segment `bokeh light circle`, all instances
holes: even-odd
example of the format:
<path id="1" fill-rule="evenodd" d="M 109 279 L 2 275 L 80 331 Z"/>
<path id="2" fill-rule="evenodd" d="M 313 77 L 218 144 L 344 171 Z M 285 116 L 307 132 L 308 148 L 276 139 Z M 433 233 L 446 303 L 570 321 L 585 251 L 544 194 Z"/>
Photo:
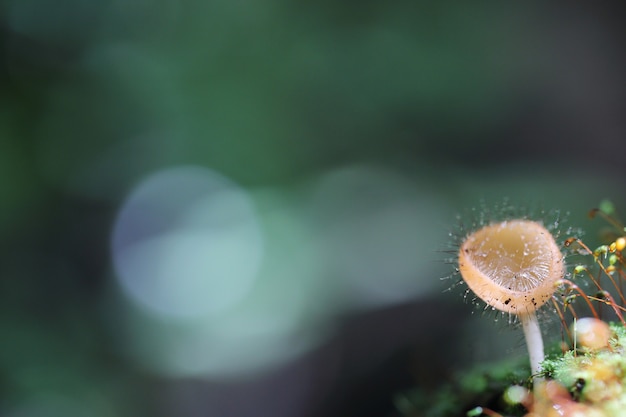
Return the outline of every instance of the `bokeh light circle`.
<path id="1" fill-rule="evenodd" d="M 224 176 L 205 168 L 186 166 L 161 171 L 149 177 L 139 184 L 127 199 L 120 210 L 114 226 L 112 241 L 113 262 L 118 280 L 125 294 L 152 313 L 173 317 L 186 318 L 217 313 L 235 305 L 248 293 L 257 276 L 262 257 L 263 241 L 254 206 L 246 192 Z"/>

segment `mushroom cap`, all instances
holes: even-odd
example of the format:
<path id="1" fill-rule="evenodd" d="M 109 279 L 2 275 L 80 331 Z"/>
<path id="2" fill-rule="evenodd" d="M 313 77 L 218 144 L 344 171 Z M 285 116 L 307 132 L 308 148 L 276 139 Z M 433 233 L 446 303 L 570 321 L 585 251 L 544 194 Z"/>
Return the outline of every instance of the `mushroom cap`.
<path id="1" fill-rule="evenodd" d="M 515 314 L 523 314 L 535 311 L 550 299 L 555 289 L 555 282 L 564 277 L 565 269 L 562 254 L 551 233 L 538 222 L 527 220 L 510 220 L 486 226 L 469 235 L 461 245 L 458 259 L 460 273 L 471 290 L 486 303 L 499 310 Z"/>

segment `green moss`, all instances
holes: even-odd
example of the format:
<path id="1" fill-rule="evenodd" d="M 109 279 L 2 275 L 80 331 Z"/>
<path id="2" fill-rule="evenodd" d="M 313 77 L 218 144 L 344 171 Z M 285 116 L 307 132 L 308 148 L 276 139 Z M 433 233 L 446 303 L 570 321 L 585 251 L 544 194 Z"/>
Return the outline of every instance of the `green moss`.
<path id="1" fill-rule="evenodd" d="M 508 416 L 523 416 L 527 411 L 522 406 L 511 401 L 505 401 L 504 395 L 511 386 L 518 385 L 529 386 L 530 371 L 527 363 L 523 358 L 518 361 L 506 361 L 488 365 L 483 365 L 460 372 L 449 382 L 433 391 L 419 388 L 397 395 L 396 406 L 403 416 L 426 415 L 436 417 L 458 416 L 481 412 L 483 406 L 489 408 Z M 564 352 L 555 347 L 542 364 L 545 378 L 558 380 L 570 393 L 573 401 L 583 403 L 609 416 L 626 417 L 626 328 L 621 324 L 611 323 L 610 327 L 612 331 L 609 348 L 595 351 L 581 349 Z"/>
<path id="2" fill-rule="evenodd" d="M 519 384 L 527 384 L 530 372 L 527 360 L 523 358 L 515 361 L 506 361 L 488 365 L 483 365 L 458 373 L 447 383 L 435 390 L 428 390 L 418 387 L 410 391 L 402 393 L 396 397 L 395 402 L 397 409 L 405 416 L 425 415 L 433 417 L 455 417 L 463 415 L 474 410 L 479 406 L 502 410 L 511 416 L 520 416 L 524 414 L 522 406 L 507 404 L 503 399 L 503 394 L 508 387 Z"/>
<path id="3" fill-rule="evenodd" d="M 553 356 L 542 363 L 546 377 L 556 379 L 568 389 L 574 400 L 587 404 L 612 416 L 626 416 L 626 330 L 623 325 L 612 323 L 610 327 L 613 333 L 610 340 L 610 348 L 597 350 L 571 350 L 560 356 Z"/>

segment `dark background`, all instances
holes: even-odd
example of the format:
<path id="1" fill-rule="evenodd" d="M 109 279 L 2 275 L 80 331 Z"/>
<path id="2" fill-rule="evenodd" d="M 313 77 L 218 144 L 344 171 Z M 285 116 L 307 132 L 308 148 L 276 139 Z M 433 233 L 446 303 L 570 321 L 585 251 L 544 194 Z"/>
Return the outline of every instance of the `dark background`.
<path id="1" fill-rule="evenodd" d="M 393 395 L 415 385 L 428 392 L 465 367 L 497 358 L 525 355 L 519 333 L 471 311 L 457 291 L 443 293 L 456 279 L 439 280 L 452 272 L 441 249 L 450 247 L 458 213 L 508 197 L 514 205 L 570 211 L 569 223 L 588 229 L 589 245 L 596 244 L 602 223 L 585 217 L 605 197 L 625 209 L 626 106 L 623 7 L 619 2 L 598 4 L 526 2 L 522 4 L 435 2 L 233 1 L 9 0 L 0 4 L 0 415 L 16 417 L 83 416 L 197 416 L 354 417 L 394 415 Z M 143 275 L 123 272 L 127 256 L 135 256 Z M 156 181 L 171 174 L 182 176 L 169 184 Z M 154 184 L 153 194 L 141 197 L 144 184 Z M 173 268 L 161 283 L 163 264 Z"/>

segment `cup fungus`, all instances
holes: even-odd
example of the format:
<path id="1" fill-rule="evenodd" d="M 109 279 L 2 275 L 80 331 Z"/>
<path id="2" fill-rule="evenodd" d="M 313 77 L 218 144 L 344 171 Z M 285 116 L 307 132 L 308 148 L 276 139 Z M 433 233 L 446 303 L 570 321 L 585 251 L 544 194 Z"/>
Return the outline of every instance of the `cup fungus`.
<path id="1" fill-rule="evenodd" d="M 530 358 L 531 372 L 536 375 L 540 370 L 540 364 L 544 358 L 543 343 L 540 328 L 537 320 L 536 311 L 551 298 L 555 288 L 555 283 L 564 276 L 565 269 L 561 252 L 550 232 L 539 223 L 528 220 L 510 220 L 486 226 L 467 236 L 460 247 L 458 259 L 460 273 L 470 289 L 483 301 L 494 308 L 507 313 L 516 315 L 522 324 Z"/>

